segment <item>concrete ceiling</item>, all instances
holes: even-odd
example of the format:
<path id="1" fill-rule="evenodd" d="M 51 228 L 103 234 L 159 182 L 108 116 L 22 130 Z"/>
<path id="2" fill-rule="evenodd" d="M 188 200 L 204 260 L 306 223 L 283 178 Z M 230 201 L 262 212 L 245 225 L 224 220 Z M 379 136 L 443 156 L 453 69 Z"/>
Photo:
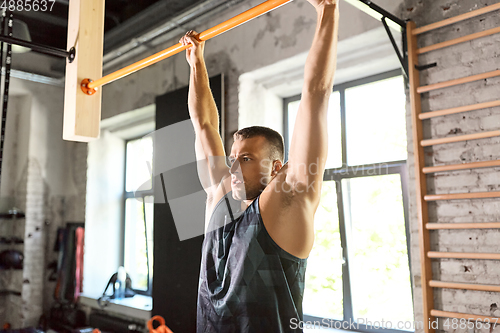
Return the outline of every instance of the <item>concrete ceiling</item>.
<path id="1" fill-rule="evenodd" d="M 208 17 L 246 0 L 105 0 L 104 68 L 104 75 L 111 69 L 116 70 L 116 63 L 121 64 L 125 56 L 133 56 L 154 47 L 166 39 L 173 37 L 172 33 L 178 34 L 183 25 L 183 17 L 189 23 L 185 26 L 191 26 L 196 22 L 201 23 Z M 14 11 L 14 17 L 27 23 L 33 42 L 66 50 L 69 0 L 49 0 L 55 2 L 51 11 L 40 12 Z M 32 51 L 27 53 L 13 54 L 12 69 L 22 72 L 36 74 L 55 79 L 61 84 L 65 70 L 65 59 L 45 55 Z M 366 15 L 363 20 L 352 25 L 352 29 L 342 30 L 339 34 L 339 39 L 345 38 L 345 33 L 356 34 L 355 29 L 365 30 L 365 24 L 374 20 Z M 393 13 L 397 12 L 404 0 L 377 0 L 377 4 Z M 351 10 L 359 14 L 357 9 L 348 5 L 345 9 L 347 14 Z M 350 15 L 356 17 L 360 15 Z"/>

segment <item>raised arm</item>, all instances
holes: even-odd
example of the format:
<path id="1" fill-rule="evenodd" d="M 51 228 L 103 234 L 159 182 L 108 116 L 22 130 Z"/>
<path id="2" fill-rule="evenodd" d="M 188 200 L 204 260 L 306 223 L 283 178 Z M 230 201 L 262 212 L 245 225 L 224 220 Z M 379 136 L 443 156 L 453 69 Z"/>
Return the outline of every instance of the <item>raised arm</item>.
<path id="1" fill-rule="evenodd" d="M 225 162 L 225 151 L 219 131 L 219 120 L 217 108 L 210 89 L 208 75 L 203 55 L 204 49 L 204 42 L 199 42 L 194 31 L 190 31 L 179 41 L 184 45 L 192 44 L 194 45 L 186 50 L 186 57 L 190 67 L 190 77 L 188 103 L 190 117 L 194 127 L 196 136 L 195 148 L 196 156 L 198 163 L 198 172 L 202 186 L 209 195 L 215 190 L 217 186 L 224 177 L 229 175 L 229 169 Z"/>
<path id="2" fill-rule="evenodd" d="M 307 0 L 313 5 L 317 12 L 317 26 L 312 45 L 305 64 L 304 85 L 302 91 L 302 95 L 293 132 L 289 156 L 287 177 L 285 181 L 300 192 L 307 192 L 306 196 L 316 202 L 319 200 L 322 180 L 326 162 L 328 138 L 327 133 L 327 115 L 329 98 L 332 92 L 334 76 L 336 65 L 336 58 L 339 12 L 337 0 Z"/>

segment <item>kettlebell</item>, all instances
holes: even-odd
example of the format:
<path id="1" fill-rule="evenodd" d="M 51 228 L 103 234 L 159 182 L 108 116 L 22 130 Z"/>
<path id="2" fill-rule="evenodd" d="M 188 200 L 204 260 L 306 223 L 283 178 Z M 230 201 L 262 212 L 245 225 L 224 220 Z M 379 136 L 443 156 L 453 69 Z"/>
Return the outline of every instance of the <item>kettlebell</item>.
<path id="1" fill-rule="evenodd" d="M 23 267 L 23 262 L 24 256 L 20 251 L 16 250 L 6 250 L 0 253 L 0 268 L 5 269 L 13 268 L 14 269 L 22 269 Z"/>

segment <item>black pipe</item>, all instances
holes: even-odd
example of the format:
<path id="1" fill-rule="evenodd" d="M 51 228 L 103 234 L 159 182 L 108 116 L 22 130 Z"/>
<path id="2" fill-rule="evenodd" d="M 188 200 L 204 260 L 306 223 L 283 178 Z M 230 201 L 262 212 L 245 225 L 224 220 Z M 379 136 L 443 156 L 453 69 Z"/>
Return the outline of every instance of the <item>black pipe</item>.
<path id="1" fill-rule="evenodd" d="M 406 58 L 406 54 L 403 56 L 401 53 L 389 27 L 386 21 L 387 17 L 382 17 L 381 21 L 384 27 L 392 45 L 395 51 L 406 77 L 409 77 L 408 68 L 408 62 Z M 403 29 L 404 32 L 407 29 Z M 403 33 L 404 37 L 405 33 Z"/>
<path id="2" fill-rule="evenodd" d="M 26 41 L 19 39 L 7 36 L 0 36 L 0 41 L 5 43 L 17 45 L 29 48 L 36 52 L 44 54 L 49 55 L 65 58 L 69 58 L 72 52 L 53 47 Z"/>
<path id="3" fill-rule="evenodd" d="M 11 66 L 12 60 L 12 45 L 7 43 L 7 48 L 5 66 L 4 88 L 2 108 L 2 113 L 0 135 L 0 176 L 2 172 L 5 135 L 9 93 L 10 79 Z M 13 30 L 13 16 L 11 12 L 8 12 L 7 27 L 7 35 L 12 36 Z M 3 12 L 1 22 L 1 33 L 3 37 L 5 26 L 4 27 L 7 12 Z M 3 65 L 3 42 L 0 48 L 2 52 L 0 58 L 0 69 Z"/>

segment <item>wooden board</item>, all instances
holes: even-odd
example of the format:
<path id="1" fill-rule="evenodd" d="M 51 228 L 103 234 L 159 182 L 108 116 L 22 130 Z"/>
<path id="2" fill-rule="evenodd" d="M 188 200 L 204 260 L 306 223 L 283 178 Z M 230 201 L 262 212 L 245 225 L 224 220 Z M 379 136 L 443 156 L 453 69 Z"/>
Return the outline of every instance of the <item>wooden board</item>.
<path id="1" fill-rule="evenodd" d="M 408 58 L 411 110 L 413 143 L 415 166 L 416 198 L 419 223 L 419 241 L 421 268 L 421 276 L 424 329 L 424 333 L 434 333 L 435 329 L 428 324 L 436 321 L 430 312 L 434 307 L 433 289 L 428 285 L 428 281 L 432 280 L 432 268 L 431 261 L 426 255 L 430 250 L 430 237 L 429 232 L 425 227 L 429 220 L 428 215 L 428 205 L 424 198 L 427 192 L 427 180 L 423 170 L 425 166 L 425 155 L 423 147 L 419 144 L 423 138 L 423 125 L 419 117 L 421 113 L 421 96 L 417 91 L 420 84 L 420 79 L 419 72 L 415 66 L 419 64 L 416 52 L 417 48 L 417 37 L 413 32 L 416 27 L 415 23 L 411 21 L 407 23 Z"/>
<path id="2" fill-rule="evenodd" d="M 68 32 L 68 50 L 72 47 L 76 47 L 76 58 L 71 64 L 67 60 L 66 69 L 63 134 L 63 140 L 86 142 L 97 139 L 100 133 L 101 107 L 102 92 L 100 88 L 91 96 L 84 94 L 80 87 L 81 81 L 87 77 L 94 80 L 102 78 L 105 0 L 70 0 L 69 5 Z"/>

